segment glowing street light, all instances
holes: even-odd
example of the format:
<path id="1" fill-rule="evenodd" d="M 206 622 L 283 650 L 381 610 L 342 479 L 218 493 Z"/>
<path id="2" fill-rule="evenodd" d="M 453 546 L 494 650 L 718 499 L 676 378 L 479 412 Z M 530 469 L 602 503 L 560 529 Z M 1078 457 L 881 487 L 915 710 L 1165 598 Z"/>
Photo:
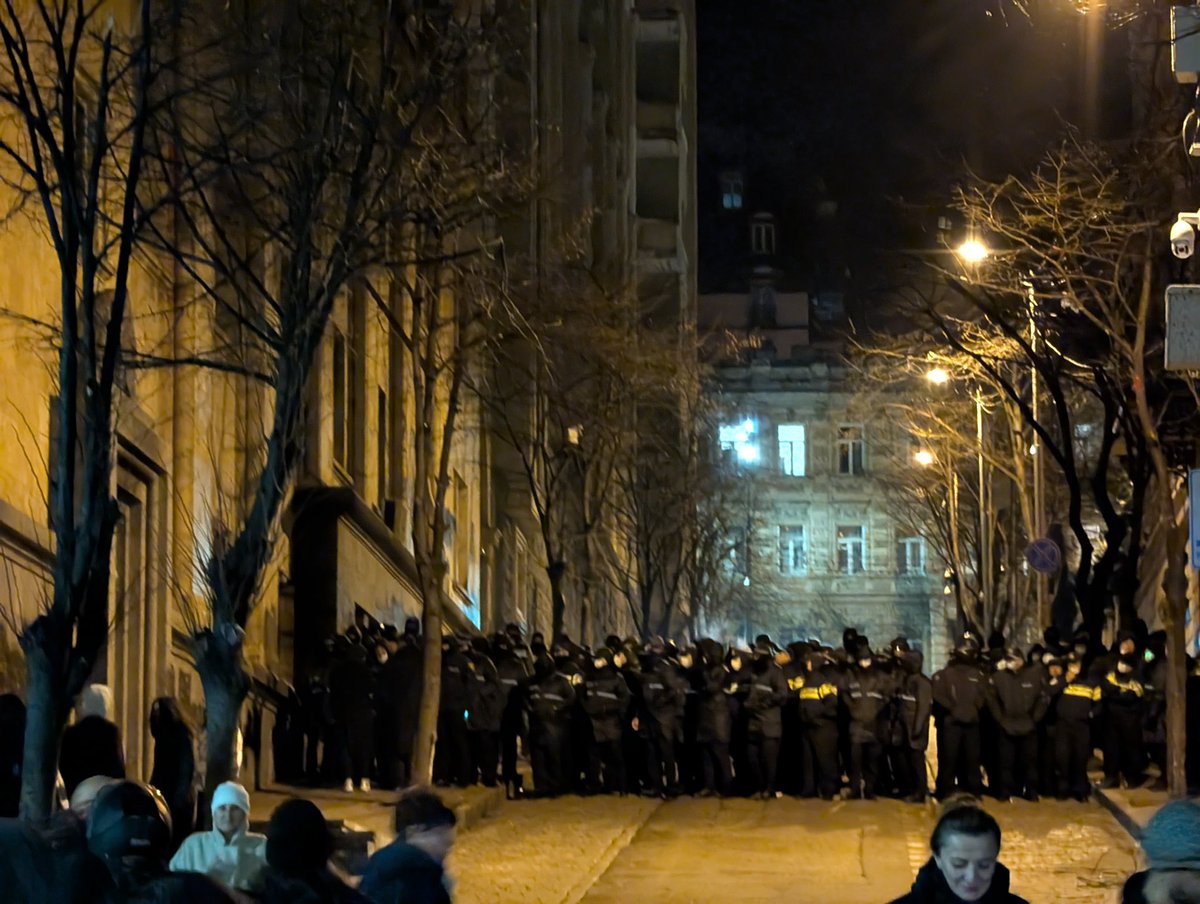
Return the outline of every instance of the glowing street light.
<path id="1" fill-rule="evenodd" d="M 986 245 L 977 239 L 969 239 L 957 247 L 956 252 L 963 262 L 969 264 L 979 264 L 989 256 L 989 251 Z"/>
<path id="2" fill-rule="evenodd" d="M 933 453 L 928 450 L 918 450 L 913 457 L 915 462 L 922 467 L 929 467 L 934 463 L 935 459 Z"/>
<path id="3" fill-rule="evenodd" d="M 935 367 L 925 374 L 926 379 L 931 383 L 937 385 L 942 385 L 948 383 L 951 378 L 948 371 L 939 367 Z"/>

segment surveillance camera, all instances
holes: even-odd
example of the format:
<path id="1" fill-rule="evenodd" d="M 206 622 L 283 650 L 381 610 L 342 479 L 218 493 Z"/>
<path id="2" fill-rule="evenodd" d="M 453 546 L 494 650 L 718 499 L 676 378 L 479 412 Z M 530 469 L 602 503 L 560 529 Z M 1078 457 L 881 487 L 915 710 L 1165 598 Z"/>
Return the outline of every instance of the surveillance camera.
<path id="1" fill-rule="evenodd" d="M 1190 258 L 1194 254 L 1195 240 L 1195 230 L 1192 224 L 1181 218 L 1172 227 L 1170 235 L 1171 250 L 1175 257 L 1182 259 Z"/>

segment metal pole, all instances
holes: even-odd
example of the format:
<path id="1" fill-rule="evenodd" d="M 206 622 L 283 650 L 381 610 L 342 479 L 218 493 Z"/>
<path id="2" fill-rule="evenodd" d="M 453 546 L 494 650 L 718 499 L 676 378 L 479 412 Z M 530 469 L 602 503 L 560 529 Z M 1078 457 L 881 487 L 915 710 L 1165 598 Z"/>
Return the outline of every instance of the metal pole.
<path id="1" fill-rule="evenodd" d="M 991 535 L 989 530 L 988 493 L 984 452 L 984 428 L 982 390 L 978 388 L 975 393 L 979 496 L 979 535 L 980 595 L 982 614 L 985 623 L 981 628 L 989 632 L 993 630 L 991 605 L 992 599 L 991 587 L 992 575 Z"/>

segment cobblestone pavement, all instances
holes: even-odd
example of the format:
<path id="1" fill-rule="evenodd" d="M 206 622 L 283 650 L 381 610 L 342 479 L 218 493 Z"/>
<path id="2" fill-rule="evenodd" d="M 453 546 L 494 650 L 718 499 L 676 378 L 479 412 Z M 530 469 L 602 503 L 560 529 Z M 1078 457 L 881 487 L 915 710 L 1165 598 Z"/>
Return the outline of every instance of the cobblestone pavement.
<path id="1" fill-rule="evenodd" d="M 927 855 L 927 840 L 936 816 L 934 809 L 887 801 L 830 803 L 785 799 L 770 801 L 681 799 L 664 804 L 636 799 L 568 799 L 506 803 L 496 815 L 460 837 L 450 866 L 457 880 L 456 900 L 465 904 L 519 900 L 530 904 L 659 902 L 675 904 L 737 900 L 738 904 L 784 900 L 816 900 L 846 904 L 881 904 L 903 893 Z M 1013 890 L 1034 902 L 1110 902 L 1126 876 L 1136 869 L 1133 841 L 1099 806 L 1052 802 L 999 804 L 987 802 L 1004 829 L 1002 860 L 1013 872 Z"/>

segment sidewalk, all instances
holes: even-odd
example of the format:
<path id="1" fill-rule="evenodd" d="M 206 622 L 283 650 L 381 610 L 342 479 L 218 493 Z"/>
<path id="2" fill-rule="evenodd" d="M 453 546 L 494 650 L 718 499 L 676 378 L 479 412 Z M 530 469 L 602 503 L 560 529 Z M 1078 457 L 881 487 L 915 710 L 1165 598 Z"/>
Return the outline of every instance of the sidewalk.
<path id="1" fill-rule="evenodd" d="M 1145 787 L 1129 789 L 1105 789 L 1095 786 L 1094 792 L 1098 800 L 1116 818 L 1135 840 L 1140 838 L 1141 830 L 1155 813 L 1170 799 L 1166 791 L 1151 790 Z"/>
<path id="2" fill-rule="evenodd" d="M 274 809 L 286 799 L 294 797 L 304 798 L 317 804 L 328 820 L 341 823 L 349 832 L 367 834 L 368 853 L 393 841 L 393 809 L 398 793 L 393 791 L 378 791 L 349 793 L 331 788 L 295 787 L 279 785 L 251 792 L 252 822 L 265 827 Z M 497 810 L 504 799 L 504 787 L 486 788 L 480 785 L 467 788 L 437 788 L 437 792 L 458 816 L 460 830 L 467 829 Z"/>

